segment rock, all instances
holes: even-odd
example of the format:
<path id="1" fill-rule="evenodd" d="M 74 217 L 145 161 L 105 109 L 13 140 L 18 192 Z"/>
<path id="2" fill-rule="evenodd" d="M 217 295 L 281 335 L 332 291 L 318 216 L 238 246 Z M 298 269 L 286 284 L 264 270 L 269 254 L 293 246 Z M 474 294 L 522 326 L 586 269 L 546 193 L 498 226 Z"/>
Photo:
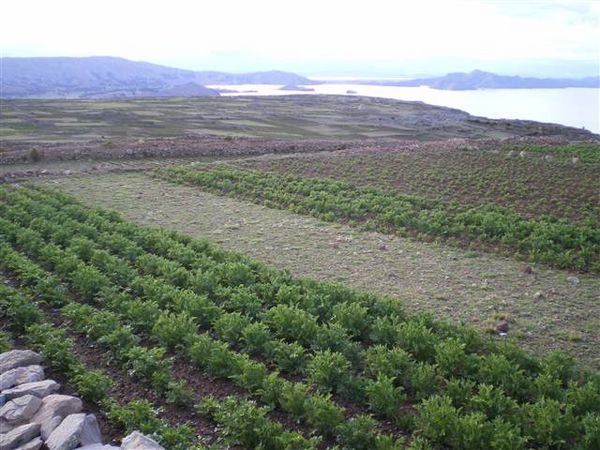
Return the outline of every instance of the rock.
<path id="1" fill-rule="evenodd" d="M 17 448 L 16 450 L 37 450 L 41 448 L 43 444 L 43 441 L 38 437 L 33 440 Z"/>
<path id="2" fill-rule="evenodd" d="M 66 417 L 58 427 L 51 433 L 46 442 L 47 450 L 72 450 L 81 445 L 101 444 L 101 436 L 97 421 L 95 416 L 82 413 L 77 414 L 72 414 Z"/>
<path id="3" fill-rule="evenodd" d="M 39 424 L 26 424 L 9 431 L 8 433 L 0 434 L 0 450 L 13 450 L 31 441 L 39 435 L 40 428 Z"/>
<path id="4" fill-rule="evenodd" d="M 5 404 L 0 410 L 0 418 L 11 424 L 23 423 L 32 418 L 34 414 L 38 411 L 42 403 L 41 399 L 32 395 L 25 395 L 14 399 Z"/>
<path id="5" fill-rule="evenodd" d="M 122 442 L 121 450 L 166 450 L 160 446 L 157 442 L 150 438 L 142 434 L 137 431 L 134 431 L 129 435 L 124 438 Z"/>
<path id="6" fill-rule="evenodd" d="M 62 421 L 68 415 L 79 413 L 82 411 L 82 401 L 78 398 L 70 396 L 58 394 L 52 394 L 42 399 L 42 406 L 32 419 L 32 422 L 41 424 L 41 433 L 42 439 L 47 440 L 50 434 Z"/>
<path id="7" fill-rule="evenodd" d="M 81 447 L 80 447 L 76 450 L 121 450 L 121 447 L 116 447 L 111 445 L 105 444 L 106 445 L 100 444 L 91 444 L 93 445 L 88 445 Z"/>
<path id="8" fill-rule="evenodd" d="M 19 367 L 6 371 L 0 378 L 0 391 L 22 384 L 44 380 L 44 371 L 42 367 L 38 365 L 29 365 L 31 366 Z"/>
<path id="9" fill-rule="evenodd" d="M 0 374 L 3 374 L 8 371 L 15 368 L 32 365 L 37 365 L 42 362 L 42 357 L 38 353 L 28 350 L 14 350 L 0 354 Z"/>
<path id="10" fill-rule="evenodd" d="M 579 284 L 580 282 L 579 278 L 575 276 L 569 276 L 568 278 L 567 276 L 567 281 L 572 284 Z"/>
<path id="11" fill-rule="evenodd" d="M 543 299 L 545 297 L 543 293 L 541 291 L 537 291 L 534 295 L 534 298 L 537 299 Z"/>
<path id="12" fill-rule="evenodd" d="M 573 165 L 575 165 L 579 162 L 579 158 L 577 157 L 572 157 L 571 161 Z"/>
<path id="13" fill-rule="evenodd" d="M 521 151 L 519 154 L 520 159 L 521 158 L 525 158 L 526 157 L 526 153 L 525 151 Z"/>
<path id="14" fill-rule="evenodd" d="M 60 385 L 53 380 L 44 380 L 42 381 L 22 384 L 11 389 L 4 390 L 3 393 L 8 401 L 21 396 L 30 394 L 42 398 L 55 392 L 60 388 Z"/>
<path id="15" fill-rule="evenodd" d="M 0 394 L 0 407 L 4 406 L 4 405 L 6 402 L 6 396 L 4 394 Z"/>
<path id="16" fill-rule="evenodd" d="M 502 333 L 506 334 L 508 332 L 509 328 L 509 323 L 507 320 L 503 319 L 502 318 L 496 325 L 496 331 L 498 334 L 502 334 Z"/>
<path id="17" fill-rule="evenodd" d="M 102 443 L 102 437 L 101 433 L 96 417 L 92 414 L 86 415 L 84 423 L 79 442 L 83 446 L 95 444 Z"/>

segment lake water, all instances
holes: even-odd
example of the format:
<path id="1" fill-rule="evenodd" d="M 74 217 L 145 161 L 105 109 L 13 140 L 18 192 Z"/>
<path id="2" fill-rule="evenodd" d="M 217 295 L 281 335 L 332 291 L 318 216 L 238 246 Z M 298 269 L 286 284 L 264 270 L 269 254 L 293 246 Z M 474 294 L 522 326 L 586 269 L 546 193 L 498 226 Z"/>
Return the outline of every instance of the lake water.
<path id="1" fill-rule="evenodd" d="M 337 94 L 346 95 L 347 90 L 354 91 L 359 95 L 413 101 L 422 101 L 429 104 L 444 106 L 460 109 L 477 116 L 499 119 L 519 119 L 561 124 L 579 128 L 583 127 L 595 133 L 600 133 L 600 88 L 531 89 L 498 89 L 463 91 L 438 90 L 427 87 L 404 87 L 346 84 L 321 84 L 306 87 L 314 88 L 314 92 L 285 91 L 279 90 L 282 85 L 222 85 L 209 87 L 236 90 L 240 93 L 225 94 L 221 95 L 279 95 L 302 94 Z"/>

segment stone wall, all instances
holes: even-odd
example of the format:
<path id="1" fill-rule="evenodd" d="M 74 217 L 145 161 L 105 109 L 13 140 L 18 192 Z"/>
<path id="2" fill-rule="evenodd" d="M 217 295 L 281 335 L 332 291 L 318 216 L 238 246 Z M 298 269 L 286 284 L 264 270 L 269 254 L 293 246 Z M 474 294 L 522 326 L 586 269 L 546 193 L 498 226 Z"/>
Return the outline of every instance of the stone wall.
<path id="1" fill-rule="evenodd" d="M 43 448 L 50 450 L 165 450 L 151 439 L 138 432 L 134 432 L 124 438 L 120 447 L 103 444 L 102 435 L 95 416 L 84 411 L 82 401 L 77 397 L 60 394 L 60 384 L 45 377 L 41 354 L 28 350 L 14 350 L 0 354 L 0 450 L 37 450 Z"/>

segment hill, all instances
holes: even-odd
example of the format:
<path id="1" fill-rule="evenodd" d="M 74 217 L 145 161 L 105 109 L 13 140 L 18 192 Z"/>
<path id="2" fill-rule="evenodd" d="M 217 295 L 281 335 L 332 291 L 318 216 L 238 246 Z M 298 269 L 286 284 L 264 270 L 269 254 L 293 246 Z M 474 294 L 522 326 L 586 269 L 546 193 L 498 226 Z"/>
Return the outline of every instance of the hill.
<path id="1" fill-rule="evenodd" d="M 273 71 L 239 74 L 210 71 L 199 72 L 174 68 L 143 62 L 136 62 L 121 58 L 109 57 L 92 57 L 78 58 L 56 57 L 38 57 L 34 58 L 0 58 L 0 98 L 98 98 L 121 97 L 176 96 L 219 96 L 218 91 L 203 87 L 208 84 L 311 84 L 310 80 L 296 74 L 279 71 Z"/>
<path id="2" fill-rule="evenodd" d="M 572 79 L 568 78 L 541 78 L 500 75 L 479 70 L 475 70 L 469 73 L 450 73 L 444 76 L 438 77 L 398 81 L 365 81 L 360 84 L 372 84 L 413 87 L 414 86 L 428 86 L 432 88 L 446 90 L 503 89 L 522 89 L 582 87 L 596 88 L 600 87 L 600 77 L 592 77 Z"/>

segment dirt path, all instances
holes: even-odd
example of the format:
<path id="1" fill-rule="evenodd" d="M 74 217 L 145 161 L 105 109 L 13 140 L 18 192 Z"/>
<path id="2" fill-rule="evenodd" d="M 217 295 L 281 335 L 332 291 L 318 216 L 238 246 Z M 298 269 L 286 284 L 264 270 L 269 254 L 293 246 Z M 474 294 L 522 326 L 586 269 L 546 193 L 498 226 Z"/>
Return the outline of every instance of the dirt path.
<path id="1" fill-rule="evenodd" d="M 60 187 L 91 205 L 116 209 L 128 218 L 144 224 L 165 226 L 200 237 L 205 237 L 229 250 L 240 251 L 278 268 L 287 269 L 296 275 L 341 281 L 355 288 L 397 296 L 408 310 L 428 309 L 438 316 L 467 321 L 485 329 L 493 326 L 499 316 L 508 316 L 511 323 L 509 335 L 536 352 L 557 348 L 567 349 L 594 366 L 600 369 L 600 279 L 577 275 L 578 283 L 567 280 L 569 273 L 533 265 L 534 274 L 522 273 L 523 263 L 493 255 L 481 255 L 435 244 L 418 242 L 343 226 L 206 193 L 191 187 L 180 186 L 149 178 L 141 173 L 117 173 L 95 176 L 62 178 L 42 181 L 47 184 Z"/>

